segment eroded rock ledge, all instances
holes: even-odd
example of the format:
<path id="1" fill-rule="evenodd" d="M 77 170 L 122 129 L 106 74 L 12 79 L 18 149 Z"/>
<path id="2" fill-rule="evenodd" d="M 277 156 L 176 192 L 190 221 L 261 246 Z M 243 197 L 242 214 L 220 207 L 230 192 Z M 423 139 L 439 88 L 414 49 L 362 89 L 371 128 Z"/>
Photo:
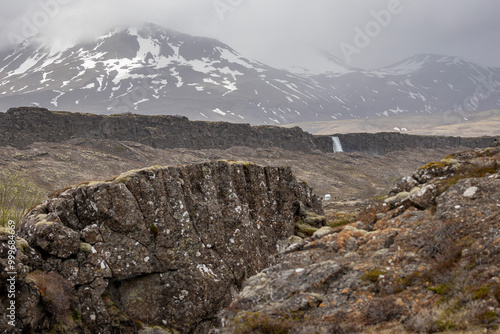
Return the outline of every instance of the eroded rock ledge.
<path id="1" fill-rule="evenodd" d="M 17 318 L 19 331 L 45 331 L 57 329 L 65 331 L 110 333 L 118 330 L 123 333 L 132 333 L 147 325 L 173 329 L 185 333 L 204 333 L 212 325 L 216 315 L 238 291 L 244 279 L 269 266 L 279 241 L 292 235 L 294 230 L 294 215 L 303 208 L 322 214 L 321 203 L 306 184 L 297 182 L 288 167 L 261 167 L 250 163 L 219 161 L 180 167 L 152 167 L 123 174 L 111 181 L 84 184 L 64 191 L 32 210 L 20 224 L 18 235 L 17 271 L 18 275 Z M 7 249 L 3 245 L 0 251 L 0 273 L 6 268 Z M 0 319 L 0 328 L 6 328 L 5 319 Z M 2 293 L 0 307 L 7 304 Z M 7 278 L 1 277 L 0 285 L 5 284 Z M 6 241 L 5 230 L 0 237 Z"/>

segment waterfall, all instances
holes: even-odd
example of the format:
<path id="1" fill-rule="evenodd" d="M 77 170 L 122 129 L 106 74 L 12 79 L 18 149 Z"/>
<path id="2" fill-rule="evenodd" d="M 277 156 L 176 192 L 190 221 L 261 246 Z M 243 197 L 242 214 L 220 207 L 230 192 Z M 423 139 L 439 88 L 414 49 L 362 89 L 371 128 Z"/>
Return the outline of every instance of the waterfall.
<path id="1" fill-rule="evenodd" d="M 333 149 L 334 153 L 341 152 L 343 152 L 342 146 L 339 138 L 335 136 L 332 136 L 333 144 Z"/>

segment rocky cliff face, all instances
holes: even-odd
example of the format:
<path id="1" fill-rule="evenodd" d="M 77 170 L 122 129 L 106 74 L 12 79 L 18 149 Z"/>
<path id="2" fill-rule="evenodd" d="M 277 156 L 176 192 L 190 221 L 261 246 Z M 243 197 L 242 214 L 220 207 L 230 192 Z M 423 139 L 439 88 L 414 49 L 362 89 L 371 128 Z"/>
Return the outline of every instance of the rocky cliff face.
<path id="1" fill-rule="evenodd" d="M 378 133 L 358 133 L 338 134 L 332 135 L 339 138 L 344 152 L 362 152 L 371 155 L 382 155 L 393 151 L 416 148 L 428 148 L 433 149 L 447 147 L 483 148 L 491 146 L 496 138 L 487 136 L 481 137 L 463 137 L 441 136 L 432 136 L 412 135 L 396 132 L 382 132 Z M 323 152 L 327 152 L 328 149 L 332 150 L 332 141 L 330 136 L 316 136 L 315 138 L 318 146 Z"/>
<path id="2" fill-rule="evenodd" d="M 117 115 L 109 116 L 64 112 L 53 112 L 43 108 L 21 108 L 10 108 L 6 113 L 0 113 L 0 145 L 9 145 L 19 148 L 23 148 L 35 142 L 63 142 L 73 138 L 106 139 L 137 142 L 157 148 L 175 148 L 206 149 L 211 148 L 224 149 L 235 146 L 243 146 L 264 148 L 269 147 L 279 147 L 287 150 L 298 151 L 311 151 L 317 148 L 314 142 L 314 137 L 297 127 L 291 129 L 269 126 L 251 126 L 247 124 L 235 124 L 220 122 L 189 121 L 186 117 L 176 116 Z"/>
<path id="3" fill-rule="evenodd" d="M 174 116 L 117 115 L 108 116 L 65 112 L 54 112 L 43 108 L 22 107 L 9 109 L 6 113 L 0 113 L 0 146 L 10 145 L 19 148 L 25 148 L 35 142 L 64 142 L 74 138 L 93 139 L 104 139 L 136 142 L 157 148 L 224 149 L 236 146 L 244 146 L 256 148 L 278 147 L 287 150 L 309 152 L 316 150 L 328 153 L 333 152 L 333 144 L 331 136 L 314 136 L 297 128 L 285 128 L 270 126 L 251 126 L 247 124 L 235 124 L 220 122 L 189 121 L 186 117 Z M 407 148 L 436 148 L 461 146 L 474 148 L 491 146 L 494 137 L 470 138 L 410 135 L 395 133 L 359 134 L 338 134 L 345 152 L 359 151 L 372 155 L 386 153 Z"/>
<path id="4" fill-rule="evenodd" d="M 216 313 L 228 304 L 239 289 L 244 279 L 269 266 L 281 240 L 294 234 L 294 215 L 303 215 L 305 210 L 322 214 L 321 203 L 308 186 L 295 180 L 290 168 L 262 167 L 249 163 L 221 161 L 180 167 L 154 167 L 128 172 L 108 182 L 92 182 L 65 190 L 32 210 L 21 223 L 17 232 L 15 268 L 9 270 L 8 255 L 9 230 L 1 230 L 0 266 L 1 314 L 7 314 L 7 271 L 17 271 L 16 320 L 15 332 L 71 331 L 85 333 L 125 333 L 146 332 L 154 326 L 168 334 L 175 330 L 184 333 L 205 333 L 214 322 Z M 9 329 L 6 317 L 0 317 L 0 329 Z"/>
<path id="5" fill-rule="evenodd" d="M 278 264 L 263 271 L 247 280 L 241 293 L 221 317 L 226 326 L 213 333 L 256 332 L 304 333 L 371 333 L 387 331 L 393 333 L 431 333 L 451 330 L 469 332 L 486 332 L 498 330 L 500 323 L 500 170 L 500 147 L 496 147 L 460 153 L 422 167 L 415 173 L 396 182 L 385 202 L 372 205 L 358 215 L 358 222 L 341 227 L 320 229 L 309 239 L 297 240 L 280 254 Z"/>

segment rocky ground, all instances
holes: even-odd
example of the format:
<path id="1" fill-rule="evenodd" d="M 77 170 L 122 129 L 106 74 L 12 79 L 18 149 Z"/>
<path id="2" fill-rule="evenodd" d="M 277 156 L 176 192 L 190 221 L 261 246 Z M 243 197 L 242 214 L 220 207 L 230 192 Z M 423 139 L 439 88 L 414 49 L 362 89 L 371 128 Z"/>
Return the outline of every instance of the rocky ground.
<path id="1" fill-rule="evenodd" d="M 23 150 L 7 146 L 0 146 L 0 163 L 2 174 L 16 174 L 31 180 L 47 194 L 59 189 L 91 180 L 106 180 L 128 170 L 155 165 L 179 165 L 191 163 L 206 162 L 221 159 L 252 161 L 260 165 L 269 166 L 290 166 L 299 180 L 306 181 L 318 195 L 331 194 L 332 200 L 324 203 L 327 208 L 352 207 L 358 205 L 368 198 L 385 195 L 394 180 L 409 173 L 424 164 L 462 149 L 417 149 L 393 152 L 379 156 L 370 156 L 360 153 L 323 153 L 318 151 L 306 153 L 275 148 L 258 149 L 245 147 L 234 147 L 223 150 L 211 149 L 199 150 L 177 149 L 160 149 L 133 142 L 105 140 L 74 139 L 64 143 L 35 143 Z"/>
<path id="2" fill-rule="evenodd" d="M 415 173 L 396 182 L 383 202 L 373 204 L 358 214 L 355 222 L 334 228 L 328 227 L 322 228 L 306 239 L 290 239 L 290 246 L 277 257 L 275 265 L 248 279 L 238 297 L 219 317 L 225 326 L 212 333 L 422 333 L 446 332 L 475 333 L 499 333 L 500 324 L 500 147 L 458 153 L 419 168 Z"/>

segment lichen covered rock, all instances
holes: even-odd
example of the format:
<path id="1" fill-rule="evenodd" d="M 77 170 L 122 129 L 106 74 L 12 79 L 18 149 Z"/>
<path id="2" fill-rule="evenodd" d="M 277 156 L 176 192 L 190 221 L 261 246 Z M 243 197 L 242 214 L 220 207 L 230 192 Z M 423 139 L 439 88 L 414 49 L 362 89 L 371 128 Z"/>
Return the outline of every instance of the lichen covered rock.
<path id="1" fill-rule="evenodd" d="M 18 315 L 19 329 L 26 331 L 46 331 L 64 326 L 65 330 L 80 332 L 114 331 L 133 332 L 144 324 L 144 328 L 158 328 L 197 333 L 207 332 L 219 311 L 228 304 L 239 289 L 244 279 L 269 266 L 278 248 L 278 241 L 290 237 L 294 231 L 294 217 L 299 206 L 317 214 L 322 214 L 321 203 L 306 184 L 297 182 L 289 168 L 257 166 L 251 163 L 220 161 L 181 167 L 154 167 L 128 172 L 108 182 L 93 182 L 69 189 L 33 209 L 20 224 L 17 236 L 26 240 L 27 245 L 24 250 L 18 249 L 19 283 L 22 292 L 19 300 L 28 299 L 31 308 Z M 58 304 L 58 300 L 65 300 L 66 306 Z M 6 328 L 6 324 L 0 321 L 0 328 Z M 5 258 L 5 251 L 1 250 L 0 257 Z M 57 299 L 54 293 L 66 297 Z"/>

